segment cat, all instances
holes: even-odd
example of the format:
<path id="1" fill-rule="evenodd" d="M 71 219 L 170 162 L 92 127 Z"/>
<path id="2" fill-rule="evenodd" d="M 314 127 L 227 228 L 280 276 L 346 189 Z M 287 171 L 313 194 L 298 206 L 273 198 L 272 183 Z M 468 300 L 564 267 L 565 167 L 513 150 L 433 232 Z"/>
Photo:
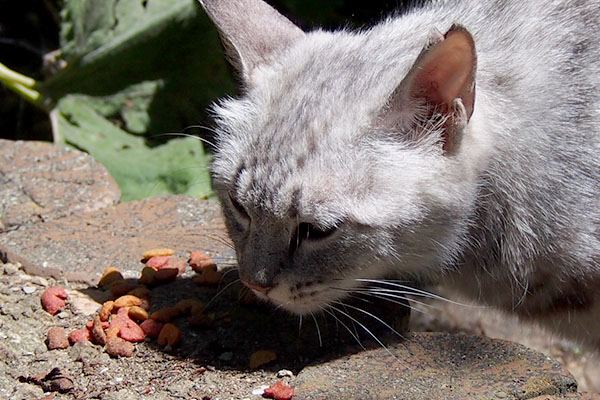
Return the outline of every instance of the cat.
<path id="1" fill-rule="evenodd" d="M 384 279 L 392 275 L 404 281 L 445 285 L 466 297 L 537 322 L 592 349 L 600 349 L 600 162 L 600 3 L 596 0 L 500 0 L 480 2 L 465 0 L 432 1 L 362 31 L 303 31 L 261 0 L 199 0 L 221 35 L 226 52 L 242 83 L 242 95 L 217 102 L 212 108 L 217 132 L 212 175 L 237 256 L 240 279 L 260 297 L 298 315 L 336 308 L 353 292 L 379 281 L 379 294 L 392 297 L 397 285 Z"/>

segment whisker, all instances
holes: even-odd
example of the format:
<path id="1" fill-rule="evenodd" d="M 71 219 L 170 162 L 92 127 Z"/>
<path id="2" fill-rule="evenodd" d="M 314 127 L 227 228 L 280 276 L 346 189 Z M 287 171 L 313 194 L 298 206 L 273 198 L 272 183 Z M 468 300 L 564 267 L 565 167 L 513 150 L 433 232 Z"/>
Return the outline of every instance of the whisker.
<path id="1" fill-rule="evenodd" d="M 435 294 L 430 292 L 397 283 L 395 283 L 399 281 L 389 280 L 384 280 L 362 279 L 356 279 L 356 281 L 362 282 L 383 284 L 392 286 L 400 288 L 410 292 L 405 294 L 420 295 L 424 297 L 428 297 L 434 299 L 465 307 L 476 308 L 489 308 L 485 306 L 471 305 L 457 302 Z M 378 289 L 386 289 L 381 287 Z"/>
<path id="2" fill-rule="evenodd" d="M 233 285 L 237 283 L 240 283 L 241 281 L 240 279 L 236 279 L 226 285 L 213 296 L 206 305 L 205 308 L 208 309 L 209 307 L 222 293 Z"/>
<path id="3" fill-rule="evenodd" d="M 152 135 L 153 139 L 155 137 L 171 136 L 175 136 L 186 137 L 196 139 L 213 147 L 215 147 L 215 144 L 208 140 L 195 135 L 188 134 L 180 132 L 168 132 L 166 133 Z"/>
<path id="4" fill-rule="evenodd" d="M 345 328 L 349 333 L 356 341 L 360 347 L 364 350 L 366 350 L 366 349 L 362 344 L 360 340 L 356 331 L 356 328 L 353 322 L 354 332 L 355 330 L 354 334 L 347 325 L 332 312 L 327 309 L 328 308 L 323 308 L 324 313 L 325 312 L 331 316 Z"/>
<path id="5" fill-rule="evenodd" d="M 319 347 L 323 347 L 322 339 L 320 329 L 318 323 L 314 314 L 315 313 L 310 312 L 310 316 L 311 315 L 313 320 L 314 320 L 318 335 L 319 343 Z"/>
<path id="6" fill-rule="evenodd" d="M 380 340 L 363 324 L 347 313 L 334 306 L 330 304 L 329 307 L 334 310 L 344 315 L 351 320 L 355 322 L 365 330 L 365 332 L 371 336 L 375 341 L 389 353 L 392 357 L 397 358 L 388 348 L 384 343 Z"/>
<path id="7" fill-rule="evenodd" d="M 302 330 L 303 319 L 303 315 L 300 315 L 299 318 L 299 323 L 298 332 L 300 335 L 301 328 Z"/>
<path id="8" fill-rule="evenodd" d="M 380 318 L 373 314 L 367 311 L 351 305 L 346 304 L 345 306 L 360 312 L 376 320 L 392 331 L 392 332 L 398 336 L 403 339 L 407 339 L 395 329 L 387 323 Z M 338 302 L 336 302 L 337 304 L 344 305 L 344 303 Z"/>

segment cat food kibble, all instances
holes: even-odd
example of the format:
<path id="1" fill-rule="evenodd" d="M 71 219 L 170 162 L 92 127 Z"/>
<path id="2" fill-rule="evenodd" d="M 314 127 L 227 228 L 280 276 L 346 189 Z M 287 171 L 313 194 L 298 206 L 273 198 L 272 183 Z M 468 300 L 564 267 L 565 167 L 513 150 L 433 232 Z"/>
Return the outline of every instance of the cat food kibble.
<path id="1" fill-rule="evenodd" d="M 135 296 L 131 295 L 123 295 L 115 300 L 114 302 L 114 306 L 115 308 L 119 308 L 135 306 L 140 306 L 142 303 L 141 299 Z"/>
<path id="2" fill-rule="evenodd" d="M 124 279 L 121 273 L 114 267 L 109 267 L 107 268 L 106 268 L 99 282 L 99 286 L 104 287 L 108 287 L 115 282 L 124 280 Z"/>
<path id="3" fill-rule="evenodd" d="M 264 390 L 264 396 L 276 400 L 290 400 L 294 395 L 293 388 L 284 384 L 283 382 L 279 381 L 277 383 Z"/>
<path id="4" fill-rule="evenodd" d="M 176 345 L 180 342 L 181 338 L 181 332 L 177 326 L 171 323 L 166 323 L 162 328 L 159 334 L 157 342 L 159 346 L 164 346 L 168 345 L 172 347 Z"/>
<path id="5" fill-rule="evenodd" d="M 109 338 L 106 344 L 105 349 L 108 354 L 113 357 L 132 357 L 134 350 L 134 345 L 131 343 L 119 337 Z"/>
<path id="6" fill-rule="evenodd" d="M 148 319 L 149 317 L 148 312 L 143 308 L 139 306 L 133 306 L 129 308 L 128 313 L 129 317 L 134 320 L 140 321 L 144 321 Z"/>
<path id="7" fill-rule="evenodd" d="M 271 350 L 259 350 L 255 352 L 250 356 L 249 366 L 251 369 L 255 369 L 259 367 L 277 359 L 277 356 L 275 352 Z"/>
<path id="8" fill-rule="evenodd" d="M 52 315 L 56 314 L 60 310 L 67 304 L 63 300 L 67 298 L 67 294 L 65 290 L 61 287 L 56 286 L 49 288 L 42 294 L 41 299 L 42 308 Z"/>
<path id="9" fill-rule="evenodd" d="M 162 256 L 170 256 L 176 253 L 175 252 L 175 251 L 171 249 L 167 248 L 155 248 L 157 249 L 152 249 L 148 250 L 143 253 L 142 258 L 143 260 L 147 260 L 153 257 Z"/>
<path id="10" fill-rule="evenodd" d="M 69 347 L 69 341 L 65 329 L 61 327 L 53 327 L 48 330 L 47 336 L 47 346 L 49 350 L 60 349 L 64 349 Z"/>
<path id="11" fill-rule="evenodd" d="M 164 325 L 164 323 L 157 321 L 153 319 L 148 319 L 144 321 L 143 321 L 140 326 L 147 336 L 151 338 L 157 338 L 161 330 Z"/>
<path id="12" fill-rule="evenodd" d="M 114 301 L 108 300 L 110 301 L 107 301 L 103 304 L 99 313 L 99 317 L 101 321 L 108 321 L 114 307 Z"/>
<path id="13" fill-rule="evenodd" d="M 87 341 L 91 341 L 91 335 L 90 331 L 86 328 L 81 328 L 83 329 L 78 329 L 73 331 L 68 335 L 68 339 L 69 341 L 72 345 L 79 342 Z"/>

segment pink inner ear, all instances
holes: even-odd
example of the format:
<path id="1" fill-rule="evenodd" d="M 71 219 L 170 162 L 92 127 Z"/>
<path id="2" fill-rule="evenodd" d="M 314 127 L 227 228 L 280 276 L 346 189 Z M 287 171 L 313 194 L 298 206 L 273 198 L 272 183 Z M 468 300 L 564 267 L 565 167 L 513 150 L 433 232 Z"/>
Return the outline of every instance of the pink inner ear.
<path id="1" fill-rule="evenodd" d="M 475 91 L 474 86 L 476 63 L 475 47 L 471 36 L 464 28 L 454 27 L 445 35 L 445 39 L 432 47 L 418 60 L 415 74 L 410 91 L 413 97 L 424 98 L 427 104 L 434 105 L 440 112 L 447 112 L 451 107 L 454 98 L 461 98 L 467 112 L 467 119 L 471 116 L 473 111 Z"/>

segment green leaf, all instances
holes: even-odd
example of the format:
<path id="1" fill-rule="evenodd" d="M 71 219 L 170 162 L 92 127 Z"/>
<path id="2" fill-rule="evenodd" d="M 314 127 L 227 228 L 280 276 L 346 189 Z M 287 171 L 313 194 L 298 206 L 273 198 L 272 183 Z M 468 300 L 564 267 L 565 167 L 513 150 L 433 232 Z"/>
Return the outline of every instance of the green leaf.
<path id="1" fill-rule="evenodd" d="M 201 141 L 194 138 L 174 139 L 165 144 L 150 148 L 143 137 L 136 137 L 125 132 L 106 119 L 94 109 L 95 99 L 80 95 L 68 95 L 61 99 L 53 112 L 58 126 L 58 133 L 64 142 L 77 148 L 84 149 L 105 166 L 117 182 L 122 192 L 122 202 L 169 193 L 185 194 L 197 198 L 205 198 L 211 196 L 210 174 L 208 170 L 209 158 L 205 152 Z"/>

